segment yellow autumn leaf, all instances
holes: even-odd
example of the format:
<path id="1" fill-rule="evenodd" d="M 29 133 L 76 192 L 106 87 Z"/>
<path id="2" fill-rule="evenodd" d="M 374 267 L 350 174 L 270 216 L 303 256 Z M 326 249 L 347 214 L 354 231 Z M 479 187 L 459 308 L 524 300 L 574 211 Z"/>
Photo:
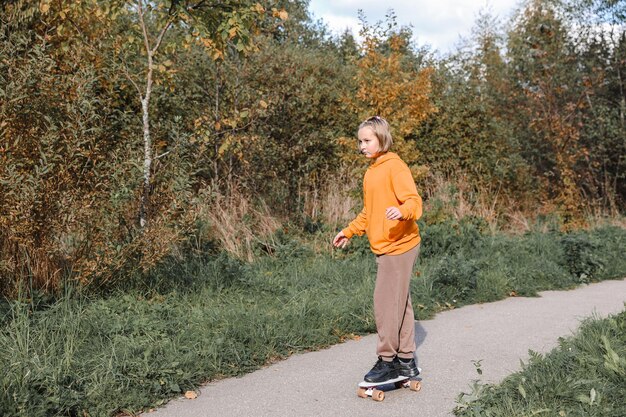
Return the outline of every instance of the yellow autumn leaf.
<path id="1" fill-rule="evenodd" d="M 206 38 L 201 38 L 201 41 L 203 45 L 207 48 L 214 48 L 215 44 L 214 44 L 213 40 Z"/>
<path id="2" fill-rule="evenodd" d="M 197 398 L 197 393 L 193 391 L 186 391 L 184 395 L 185 397 L 186 398 L 192 400 Z"/>
<path id="3" fill-rule="evenodd" d="M 226 140 L 226 141 L 222 143 L 218 149 L 218 155 L 221 156 L 227 151 L 230 146 L 230 144 L 228 140 Z"/>
<path id="4" fill-rule="evenodd" d="M 42 1 L 40 4 L 40 9 L 41 13 L 45 14 L 49 11 L 50 7 L 50 5 L 48 1 Z"/>
<path id="5" fill-rule="evenodd" d="M 261 107 L 265 109 L 266 108 L 268 107 L 267 101 L 266 103 L 264 100 L 260 100 L 259 104 L 260 104 Z"/>
<path id="6" fill-rule="evenodd" d="M 278 16 L 281 20 L 286 21 L 288 18 L 288 13 L 287 11 L 283 9 L 278 14 Z"/>

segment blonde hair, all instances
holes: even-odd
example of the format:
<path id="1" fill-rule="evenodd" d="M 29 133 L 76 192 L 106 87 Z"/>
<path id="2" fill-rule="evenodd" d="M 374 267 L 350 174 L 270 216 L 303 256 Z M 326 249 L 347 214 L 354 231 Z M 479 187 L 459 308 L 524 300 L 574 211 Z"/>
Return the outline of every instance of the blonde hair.
<path id="1" fill-rule="evenodd" d="M 363 128 L 367 127 L 371 128 L 378 140 L 380 148 L 379 152 L 382 153 L 388 152 L 391 147 L 393 143 L 390 126 L 388 122 L 383 118 L 379 116 L 373 116 L 363 121 L 359 126 L 359 131 Z"/>

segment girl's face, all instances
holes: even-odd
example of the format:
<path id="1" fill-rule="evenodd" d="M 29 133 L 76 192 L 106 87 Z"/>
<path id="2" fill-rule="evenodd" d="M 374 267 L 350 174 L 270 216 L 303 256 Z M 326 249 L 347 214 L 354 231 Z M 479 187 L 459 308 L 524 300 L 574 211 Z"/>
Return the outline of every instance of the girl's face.
<path id="1" fill-rule="evenodd" d="M 358 136 L 359 148 L 361 152 L 365 157 L 369 159 L 376 158 L 379 156 L 380 147 L 380 143 L 373 130 L 369 127 L 364 127 L 358 131 Z"/>

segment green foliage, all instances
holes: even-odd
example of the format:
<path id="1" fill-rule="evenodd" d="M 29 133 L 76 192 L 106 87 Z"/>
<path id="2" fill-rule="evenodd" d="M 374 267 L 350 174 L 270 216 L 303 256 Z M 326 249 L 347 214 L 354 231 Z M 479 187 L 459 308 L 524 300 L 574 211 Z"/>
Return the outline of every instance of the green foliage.
<path id="1" fill-rule="evenodd" d="M 417 132 L 417 146 L 430 169 L 442 175 L 458 177 L 459 172 L 468 177 L 473 186 L 487 186 L 493 190 L 518 191 L 525 188 L 528 179 L 526 163 L 520 156 L 518 139 L 507 119 L 506 107 L 511 100 L 500 36 L 495 32 L 497 25 L 489 16 L 481 16 L 473 43 L 476 50 L 473 54 L 461 51 L 439 62 L 433 77 L 433 99 L 438 111 L 430 116 Z"/>
<path id="2" fill-rule="evenodd" d="M 621 276 L 614 267 L 609 270 L 605 266 L 625 263 L 615 257 L 620 253 L 618 239 L 625 233 L 620 228 L 602 227 L 589 232 L 564 233 L 557 231 L 543 232 L 533 231 L 520 236 L 509 236 L 499 233 L 493 234 L 469 219 L 461 222 L 448 221 L 440 224 L 421 227 L 423 243 L 419 266 L 421 284 L 414 287 L 419 291 L 414 298 L 425 300 L 436 305 L 456 306 L 478 301 L 493 301 L 509 295 L 533 296 L 539 291 L 549 289 L 570 288 L 580 284 L 605 279 L 613 279 Z"/>
<path id="3" fill-rule="evenodd" d="M 449 300 L 453 303 L 462 302 L 466 300 L 477 287 L 479 267 L 476 263 L 461 256 L 457 255 L 447 255 L 438 259 L 438 263 L 433 268 L 429 270 L 429 278 L 433 281 L 435 288 L 439 288 L 441 295 L 445 300 Z"/>
<path id="4" fill-rule="evenodd" d="M 375 278 L 375 260 L 364 237 L 351 242 L 351 251 L 328 254 L 316 253 L 299 242 L 299 236 L 283 232 L 275 237 L 277 256 L 261 256 L 255 262 L 245 262 L 223 253 L 209 257 L 190 254 L 183 259 L 168 257 L 146 277 L 137 274 L 103 296 L 69 293 L 57 299 L 19 300 L 1 305 L 0 315 L 3 325 L 0 335 L 0 366 L 4 371 L 0 379 L 0 414 L 21 416 L 70 415 L 114 415 L 124 410 L 135 412 L 157 405 L 208 380 L 245 373 L 293 353 L 315 349 L 375 330 L 371 301 Z M 493 235 L 480 230 L 480 225 L 469 221 L 460 228 L 468 235 L 453 234 L 459 243 L 454 246 L 440 245 L 441 251 L 421 257 L 411 287 L 414 309 L 419 319 L 429 318 L 438 311 L 464 304 L 500 299 L 513 293 L 531 295 L 541 290 L 572 287 L 580 280 L 568 271 L 563 248 L 564 235 L 559 232 L 542 233 L 534 232 L 523 236 Z M 605 227 L 588 232 L 578 232 L 576 239 L 587 255 L 606 264 L 622 258 L 624 229 Z M 626 265 L 622 259 L 617 269 L 597 271 L 594 279 L 618 278 L 626 275 Z M 621 363 L 607 352 L 609 368 L 620 370 Z M 609 338 L 610 347 L 621 355 L 615 344 Z M 430 241 L 425 239 L 422 248 L 426 252 Z M 592 241 L 598 245 L 584 245 Z"/>
<path id="5" fill-rule="evenodd" d="M 626 409 L 623 400 L 626 393 L 626 312 L 604 319 L 588 319 L 581 326 L 576 335 L 559 340 L 559 346 L 545 356 L 531 351 L 529 362 L 522 365 L 522 370 L 509 376 L 499 385 L 478 384 L 473 387 L 473 392 L 460 394 L 455 412 L 456 416 L 522 416 L 542 414 L 560 416 L 620 416 L 626 414 Z"/>
<path id="6" fill-rule="evenodd" d="M 192 288 L 172 284 L 173 274 L 163 284 L 164 293 L 115 292 L 106 298 L 94 300 L 78 297 L 60 299 L 48 309 L 31 312 L 18 302 L 13 303 L 11 317 L 0 334 L 1 362 L 4 371 L 0 381 L 0 413 L 4 415 L 27 416 L 70 415 L 114 415 L 124 410 L 135 412 L 159 404 L 209 379 L 241 374 L 293 353 L 336 343 L 353 334 L 373 331 L 374 325 L 369 304 L 362 301 L 370 298 L 373 285 L 373 263 L 360 260 L 330 262 L 314 258 L 290 260 L 288 266 L 267 258 L 252 268 L 231 258 L 220 257 L 214 260 L 198 261 L 194 267 L 176 271 L 195 274 L 183 277 Z M 320 292 L 329 296 L 320 298 Z"/>
<path id="7" fill-rule="evenodd" d="M 349 75 L 336 54 L 303 48 L 292 42 L 285 44 L 267 44 L 263 51 L 253 57 L 246 69 L 246 85 L 264 93 L 259 99 L 263 99 L 268 106 L 254 131 L 250 133 L 246 141 L 245 158 L 255 170 L 243 180 L 267 196 L 272 206 L 281 207 L 280 202 L 291 196 L 292 205 L 283 206 L 288 212 L 299 213 L 303 208 L 303 198 L 306 193 L 319 188 L 327 172 L 332 171 L 332 157 L 335 153 L 333 136 L 345 131 L 350 124 L 349 117 L 336 110 L 343 108 L 341 100 L 350 84 Z"/>
<path id="8" fill-rule="evenodd" d="M 589 282 L 599 270 L 603 268 L 602 263 L 597 256 L 598 244 L 590 240 L 588 236 L 584 236 L 578 233 L 572 233 L 562 238 L 561 242 L 564 252 L 565 264 L 568 271 L 582 283 Z"/>
<path id="9" fill-rule="evenodd" d="M 158 2 L 147 4 L 143 11 L 148 32 L 164 29 L 160 53 L 156 55 L 153 100 L 150 152 L 154 155 L 149 186 L 151 225 L 143 230 L 137 228 L 137 216 L 145 157 L 141 148 L 138 92 L 143 97 L 137 73 L 145 66 L 138 23 L 132 17 L 138 9 L 120 6 L 123 2 L 113 2 L 108 6 L 89 2 L 42 2 L 36 5 L 4 4 L 9 20 L 0 32 L 3 59 L 0 63 L 0 161 L 0 180 L 4 197 L 0 202 L 1 291 L 14 297 L 21 282 L 27 282 L 30 290 L 58 291 L 64 279 L 77 280 L 88 286 L 110 285 L 137 269 L 147 271 L 187 236 L 192 223 L 198 219 L 193 205 L 204 179 L 195 175 L 205 161 L 196 157 L 197 149 L 188 143 L 193 132 L 188 129 L 190 109 L 198 102 L 172 93 L 183 79 L 177 79 L 178 67 L 190 54 L 218 50 L 217 40 L 208 46 L 201 42 L 200 32 L 190 45 L 181 26 L 166 26 L 178 18 L 186 21 L 195 15 L 194 24 L 182 25 L 191 31 L 201 26 L 207 35 L 220 37 L 236 51 L 249 50 L 255 32 L 253 15 L 265 14 L 269 21 L 282 21 L 286 14 L 269 3 L 267 12 L 259 5 L 231 7 L 191 10 L 185 9 L 185 2 L 175 2 L 170 9 Z"/>
<path id="10" fill-rule="evenodd" d="M 129 207 L 137 171 L 134 162 L 127 160 L 129 149 L 117 135 L 133 122 L 127 114 L 112 107 L 114 99 L 104 100 L 99 94 L 109 86 L 98 77 L 96 66 L 83 62 L 86 50 L 75 49 L 60 68 L 50 53 L 52 46 L 42 37 L 1 31 L 0 42 L 4 58 L 0 63 L 0 77 L 2 81 L 0 108 L 2 123 L 0 178 L 4 195 L 0 203 L 0 238 L 3 249 L 0 264 L 3 292 L 14 294 L 20 281 L 29 276 L 33 288 L 58 288 L 62 275 L 74 275 L 80 279 L 88 279 L 94 271 L 92 261 L 98 257 L 107 265 L 127 261 L 116 257 L 129 238 L 120 233 Z"/>
<path id="11" fill-rule="evenodd" d="M 564 3 L 565 19 L 578 27 L 579 42 L 583 50 L 580 57 L 580 66 L 592 84 L 594 92 L 586 97 L 588 108 L 584 116 L 582 140 L 586 147 L 591 150 L 585 169 L 589 171 L 582 177 L 586 194 L 593 197 L 597 206 L 609 207 L 611 211 L 619 210 L 613 199 L 618 199 L 624 195 L 624 166 L 626 162 L 623 157 L 626 144 L 623 139 L 625 130 L 626 94 L 621 85 L 626 63 L 626 40 L 623 29 L 626 18 L 623 2 L 600 0 L 569 0 Z M 598 33 L 598 25 L 612 28 Z"/>
<path id="12" fill-rule="evenodd" d="M 508 47 L 514 84 L 513 90 L 519 104 L 516 109 L 521 115 L 516 119 L 523 123 L 518 127 L 525 132 L 524 155 L 531 161 L 538 174 L 551 180 L 544 183 L 544 191 L 556 201 L 559 211 L 565 220 L 565 226 L 570 227 L 581 223 L 582 215 L 580 172 L 578 168 L 589 151 L 583 145 L 581 138 L 582 119 L 594 81 L 593 75 L 576 70 L 580 59 L 576 51 L 573 29 L 568 27 L 568 22 L 559 16 L 558 8 L 552 2 L 530 1 L 527 7 L 520 11 L 508 41 Z"/>
<path id="13" fill-rule="evenodd" d="M 145 27 L 152 43 L 153 88 L 146 120 L 138 98 L 145 94 L 147 54 L 135 2 L 47 1 L 37 2 L 2 2 L 0 40 L 0 272 L 0 291 L 14 297 L 22 282 L 33 290 L 59 291 L 62 282 L 75 279 L 92 288 L 114 285 L 141 269 L 144 279 L 166 257 L 192 247 L 215 251 L 224 249 L 248 259 L 263 253 L 290 253 L 291 244 L 273 235 L 281 223 L 306 224 L 312 231 L 320 219 L 345 220 L 357 182 L 347 178 L 355 168 L 354 131 L 361 117 L 374 111 L 390 114 L 399 150 L 405 153 L 428 201 L 439 178 L 449 179 L 474 202 L 489 201 L 491 215 L 506 223 L 511 210 L 530 218 L 540 212 L 558 212 L 564 224 L 583 224 L 583 215 L 601 212 L 617 215 L 623 208 L 625 161 L 623 157 L 626 103 L 620 74 L 625 72 L 622 6 L 608 1 L 526 2 L 508 25 L 481 14 L 468 45 L 443 58 L 412 45 L 410 28 L 397 28 L 391 11 L 385 24 L 368 25 L 363 18 L 365 44 L 346 34 L 333 38 L 323 24 L 310 21 L 306 1 L 224 1 L 214 7 L 210 2 L 142 2 Z M 451 237 L 484 242 L 464 227 L 463 213 L 447 212 L 446 202 L 433 202 L 424 224 L 432 225 L 432 240 L 450 255 L 466 244 Z M 569 264 L 581 281 L 605 272 L 591 260 L 572 257 L 557 264 Z M 251 204 L 247 211 L 219 204 L 238 192 Z M 219 229 L 224 212 L 230 213 L 230 241 Z M 137 213 L 145 211 L 152 220 L 148 229 L 137 228 Z M 593 32 L 598 23 L 612 24 L 613 35 Z M 148 126 L 151 140 L 143 150 L 141 130 Z M 368 251 L 366 242 L 353 246 L 353 253 Z M 586 252 L 572 243 L 568 253 Z M 481 289 L 481 280 L 467 288 Z M 242 251 L 227 244 L 247 246 Z M 492 276 L 499 289 L 504 283 Z"/>
<path id="14" fill-rule="evenodd" d="M 448 220 L 434 224 L 427 224 L 431 216 L 427 216 L 425 220 L 419 222 L 422 240 L 427 243 L 422 250 L 421 256 L 426 257 L 440 256 L 444 254 L 448 255 L 452 255 L 459 252 L 463 248 L 479 248 L 483 241 L 483 234 L 487 232 L 486 223 L 483 219 L 472 216 L 465 217 L 460 220 Z"/>

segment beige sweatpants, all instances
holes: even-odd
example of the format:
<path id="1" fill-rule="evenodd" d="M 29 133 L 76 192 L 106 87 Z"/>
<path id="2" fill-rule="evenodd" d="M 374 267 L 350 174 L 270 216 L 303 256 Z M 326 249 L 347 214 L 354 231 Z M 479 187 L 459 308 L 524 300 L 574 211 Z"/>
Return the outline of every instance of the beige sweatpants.
<path id="1" fill-rule="evenodd" d="M 378 255 L 376 261 L 378 266 L 374 296 L 374 312 L 378 335 L 377 354 L 385 360 L 391 360 L 396 356 L 403 358 L 412 358 L 416 347 L 415 343 L 414 314 L 412 306 L 409 287 L 414 265 L 419 253 L 420 246 L 419 243 L 416 247 L 400 255 Z"/>

